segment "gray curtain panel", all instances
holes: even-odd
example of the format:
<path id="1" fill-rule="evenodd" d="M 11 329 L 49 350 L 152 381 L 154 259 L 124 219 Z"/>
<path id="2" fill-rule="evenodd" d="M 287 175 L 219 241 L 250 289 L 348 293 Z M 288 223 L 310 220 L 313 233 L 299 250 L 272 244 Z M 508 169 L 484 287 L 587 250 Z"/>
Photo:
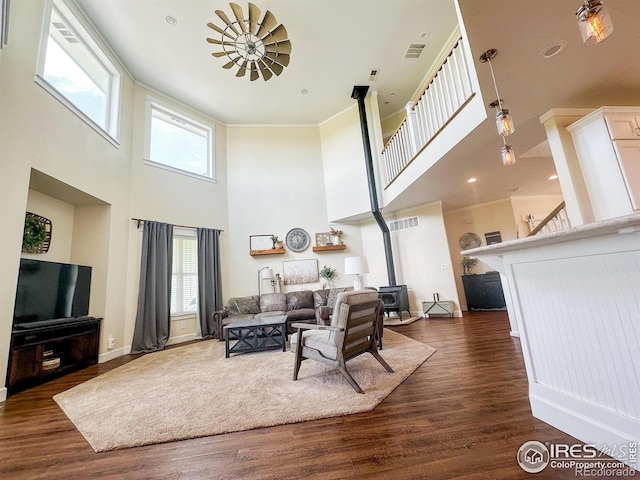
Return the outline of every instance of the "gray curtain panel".
<path id="1" fill-rule="evenodd" d="M 198 303 L 199 319 L 203 338 L 218 337 L 212 318 L 213 312 L 222 308 L 222 296 L 220 254 L 219 240 L 220 230 L 200 228 L 197 229 L 198 267 Z"/>
<path id="2" fill-rule="evenodd" d="M 153 352 L 164 348 L 169 338 L 170 330 L 170 316 L 173 236 L 173 225 L 156 222 L 144 221 L 140 282 L 137 313 L 131 353 Z"/>

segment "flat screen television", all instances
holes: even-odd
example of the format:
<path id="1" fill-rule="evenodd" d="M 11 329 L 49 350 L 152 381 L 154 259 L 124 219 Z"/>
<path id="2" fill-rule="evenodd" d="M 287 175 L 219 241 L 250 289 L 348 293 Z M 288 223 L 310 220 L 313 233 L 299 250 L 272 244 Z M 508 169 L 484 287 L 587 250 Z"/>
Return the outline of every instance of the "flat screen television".
<path id="1" fill-rule="evenodd" d="M 91 278 L 91 267 L 87 266 L 44 261 L 22 258 L 20 263 L 14 311 L 13 325 L 14 329 L 24 329 L 71 319 L 88 315 Z"/>

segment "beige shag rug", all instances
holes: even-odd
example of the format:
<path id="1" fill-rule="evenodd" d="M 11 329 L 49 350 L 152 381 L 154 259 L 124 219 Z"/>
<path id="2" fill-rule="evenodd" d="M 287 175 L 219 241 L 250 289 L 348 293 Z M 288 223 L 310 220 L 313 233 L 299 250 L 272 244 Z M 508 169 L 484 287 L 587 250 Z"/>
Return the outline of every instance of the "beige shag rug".
<path id="1" fill-rule="evenodd" d="M 385 329 L 382 355 L 396 372 L 390 375 L 370 354 L 364 354 L 348 362 L 347 367 L 366 394 L 357 394 L 336 370 L 311 360 L 303 361 L 298 381 L 292 381 L 294 353 L 276 350 L 225 357 L 224 342 L 209 340 L 146 355 L 57 395 L 54 399 L 96 452 L 172 441 L 369 411 L 373 409 L 435 352 L 434 348 Z"/>

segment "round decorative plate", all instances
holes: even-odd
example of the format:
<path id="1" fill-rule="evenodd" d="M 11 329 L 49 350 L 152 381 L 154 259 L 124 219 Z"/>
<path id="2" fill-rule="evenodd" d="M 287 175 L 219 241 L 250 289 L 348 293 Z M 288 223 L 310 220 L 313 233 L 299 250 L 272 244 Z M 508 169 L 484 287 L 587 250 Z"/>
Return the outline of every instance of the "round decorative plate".
<path id="1" fill-rule="evenodd" d="M 296 252 L 300 252 L 305 250 L 309 246 L 310 242 L 310 237 L 308 233 L 303 229 L 299 228 L 292 228 L 286 235 L 285 239 L 287 247 L 292 251 Z"/>
<path id="2" fill-rule="evenodd" d="M 459 244 L 462 249 L 465 250 L 480 247 L 481 245 L 481 240 L 479 236 L 474 233 L 469 232 L 462 234 L 459 240 Z"/>

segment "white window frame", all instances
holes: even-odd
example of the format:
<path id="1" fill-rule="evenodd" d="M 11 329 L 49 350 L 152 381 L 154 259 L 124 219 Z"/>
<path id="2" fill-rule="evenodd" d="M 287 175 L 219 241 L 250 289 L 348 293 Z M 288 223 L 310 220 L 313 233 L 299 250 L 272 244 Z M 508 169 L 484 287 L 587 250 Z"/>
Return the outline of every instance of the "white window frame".
<path id="1" fill-rule="evenodd" d="M 196 257 L 195 261 L 196 271 L 196 283 L 198 279 L 197 276 L 197 241 L 196 232 L 193 230 L 174 227 L 173 239 L 179 238 L 183 238 L 193 240 L 196 244 Z M 187 317 L 192 317 L 197 316 L 197 302 L 196 305 L 196 310 L 192 311 L 170 312 L 171 320 L 173 321 L 181 319 Z M 178 274 L 172 270 L 172 284 L 173 282 L 173 276 Z M 175 255 L 175 251 L 174 249 L 173 255 Z M 197 294 L 196 296 L 196 303 L 197 301 Z M 173 257 L 172 260 L 173 263 Z"/>
<path id="2" fill-rule="evenodd" d="M 119 147 L 119 127 L 122 81 L 123 74 L 119 66 L 119 62 L 81 11 L 71 2 L 66 2 L 62 0 L 46 0 L 35 80 L 42 87 L 73 112 L 93 129 L 115 146 Z M 104 129 L 61 93 L 44 78 L 44 72 L 52 11 L 55 8 L 73 30 L 74 35 L 91 53 L 94 57 L 110 74 L 110 85 L 107 94 L 107 101 L 106 124 Z"/>
<path id="3" fill-rule="evenodd" d="M 215 126 L 206 124 L 196 119 L 194 115 L 190 114 L 185 111 L 174 108 L 151 96 L 147 96 L 146 102 L 146 106 L 144 163 L 147 165 L 167 170 L 176 173 L 211 182 L 216 182 L 215 173 L 215 160 L 214 156 L 215 148 Z M 192 131 L 199 131 L 206 135 L 207 139 L 207 173 L 203 175 L 174 167 L 151 159 L 151 135 L 152 117 L 155 111 L 164 116 L 170 117 L 174 120 L 177 127 Z"/>

